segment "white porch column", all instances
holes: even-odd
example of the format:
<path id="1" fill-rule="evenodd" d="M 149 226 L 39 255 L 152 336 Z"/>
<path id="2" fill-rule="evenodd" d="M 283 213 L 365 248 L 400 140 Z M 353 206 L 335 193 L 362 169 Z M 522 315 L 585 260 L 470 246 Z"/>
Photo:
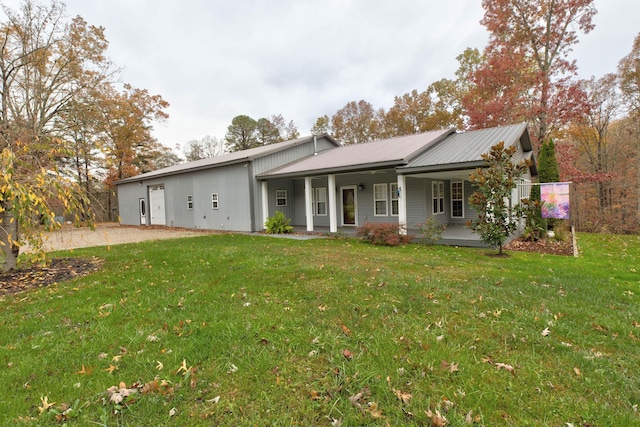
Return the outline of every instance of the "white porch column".
<path id="1" fill-rule="evenodd" d="M 314 227 L 313 223 L 312 196 L 312 182 L 311 177 L 305 177 L 305 212 L 307 231 L 313 231 Z"/>
<path id="2" fill-rule="evenodd" d="M 407 202 L 406 179 L 405 175 L 397 175 L 398 197 L 398 212 L 399 216 L 398 220 L 400 228 L 400 233 L 406 235 L 407 233 Z"/>
<path id="3" fill-rule="evenodd" d="M 264 230 L 266 228 L 265 224 L 269 216 L 268 189 L 268 183 L 265 179 L 265 181 L 262 181 L 262 192 L 261 196 L 262 202 L 262 226 Z"/>
<path id="4" fill-rule="evenodd" d="M 336 191 L 336 183 L 334 174 L 330 174 L 328 177 L 328 198 L 329 208 L 330 230 L 331 233 L 337 233 L 337 214 Z"/>

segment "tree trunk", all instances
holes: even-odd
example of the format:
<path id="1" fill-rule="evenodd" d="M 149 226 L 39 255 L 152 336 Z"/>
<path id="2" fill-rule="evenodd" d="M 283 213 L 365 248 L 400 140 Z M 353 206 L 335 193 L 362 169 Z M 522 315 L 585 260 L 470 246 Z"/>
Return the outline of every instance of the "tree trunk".
<path id="1" fill-rule="evenodd" d="M 2 262 L 0 264 L 0 269 L 3 271 L 8 271 L 16 268 L 17 264 L 17 260 L 19 253 L 19 246 L 14 243 L 18 241 L 18 225 L 16 220 L 12 221 L 13 216 L 9 213 L 5 211 L 3 214 L 0 214 L 0 245 L 2 246 L 3 256 Z"/>

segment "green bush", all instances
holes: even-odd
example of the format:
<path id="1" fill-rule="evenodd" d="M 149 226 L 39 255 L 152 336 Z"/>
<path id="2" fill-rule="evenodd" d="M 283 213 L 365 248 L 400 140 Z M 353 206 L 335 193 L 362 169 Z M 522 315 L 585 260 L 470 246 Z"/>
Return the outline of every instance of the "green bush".
<path id="1" fill-rule="evenodd" d="M 276 211 L 275 216 L 269 217 L 265 223 L 265 232 L 268 234 L 287 234 L 292 232 L 293 228 L 290 224 L 290 219 L 286 218 L 283 212 L 279 211 Z"/>
<path id="2" fill-rule="evenodd" d="M 402 229 L 398 223 L 367 223 L 358 228 L 357 236 L 369 241 L 373 244 L 387 246 L 397 246 L 411 242 L 411 237 L 401 233 Z"/>
<path id="3" fill-rule="evenodd" d="M 441 239 L 443 233 L 446 228 L 446 225 L 441 224 L 436 221 L 433 217 L 431 217 L 419 226 L 418 237 L 419 242 L 424 244 L 431 245 L 435 244 L 439 240 Z"/>

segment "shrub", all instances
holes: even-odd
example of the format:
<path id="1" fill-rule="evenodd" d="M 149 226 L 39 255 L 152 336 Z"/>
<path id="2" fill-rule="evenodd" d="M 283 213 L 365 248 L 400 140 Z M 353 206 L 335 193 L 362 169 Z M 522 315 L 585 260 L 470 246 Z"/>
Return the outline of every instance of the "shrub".
<path id="1" fill-rule="evenodd" d="M 401 244 L 405 244 L 411 241 L 411 237 L 400 233 L 403 230 L 398 223 L 367 223 L 358 228 L 357 236 L 369 241 L 373 244 L 378 245 L 393 246 L 397 246 Z"/>
<path id="2" fill-rule="evenodd" d="M 292 232 L 293 228 L 290 224 L 290 219 L 286 218 L 283 212 L 279 211 L 276 211 L 275 216 L 269 217 L 265 223 L 265 232 L 268 234 L 287 234 Z"/>
<path id="3" fill-rule="evenodd" d="M 424 244 L 431 245 L 435 244 L 439 240 L 441 239 L 443 233 L 446 228 L 446 225 L 441 224 L 436 221 L 433 217 L 431 217 L 419 226 L 418 237 L 419 242 Z"/>

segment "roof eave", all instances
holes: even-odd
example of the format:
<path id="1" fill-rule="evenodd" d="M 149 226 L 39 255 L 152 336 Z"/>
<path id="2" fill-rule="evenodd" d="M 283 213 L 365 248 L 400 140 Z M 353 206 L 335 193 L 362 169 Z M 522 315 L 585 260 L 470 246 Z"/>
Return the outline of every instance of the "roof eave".
<path id="1" fill-rule="evenodd" d="M 177 175 L 187 172 L 193 172 L 222 167 L 227 166 L 249 162 L 250 162 L 256 159 L 248 156 L 238 159 L 236 159 L 226 162 L 211 164 L 168 172 L 160 173 L 153 175 L 148 175 L 154 173 L 152 172 L 122 179 L 115 182 L 115 185 L 125 184 L 133 182 L 137 182 Z"/>
<path id="2" fill-rule="evenodd" d="M 263 180 L 286 178 L 298 178 L 318 176 L 343 173 L 353 173 L 365 171 L 395 168 L 401 167 L 406 164 L 405 162 L 391 161 L 386 162 L 381 162 L 358 165 L 353 165 L 313 170 L 299 171 L 289 173 L 275 174 L 262 174 L 257 176 L 258 179 Z"/>

